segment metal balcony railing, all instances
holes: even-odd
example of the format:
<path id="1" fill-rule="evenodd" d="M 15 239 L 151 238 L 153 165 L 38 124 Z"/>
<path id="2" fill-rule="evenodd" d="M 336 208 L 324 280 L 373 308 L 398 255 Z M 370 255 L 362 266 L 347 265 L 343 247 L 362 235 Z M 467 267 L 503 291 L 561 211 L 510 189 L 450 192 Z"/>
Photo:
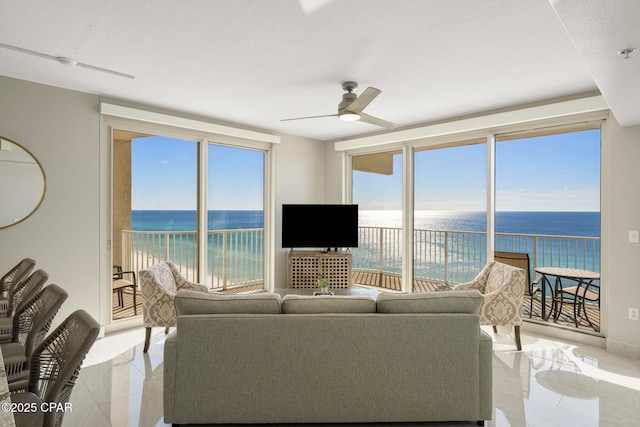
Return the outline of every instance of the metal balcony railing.
<path id="1" fill-rule="evenodd" d="M 487 238 L 486 233 L 480 232 L 441 230 L 414 230 L 414 278 L 451 283 L 461 283 L 473 279 L 487 262 L 486 248 Z M 261 283 L 263 279 L 263 228 L 252 229 L 210 230 L 207 235 L 207 285 L 213 289 Z M 596 237 L 559 236 L 497 233 L 495 240 L 495 251 L 528 252 L 532 262 L 531 269 L 539 266 L 555 266 L 600 271 L 600 239 Z M 196 231 L 138 231 L 124 230 L 122 234 L 122 264 L 125 270 L 138 271 L 163 260 L 174 261 L 189 280 L 197 281 L 196 273 L 198 261 Z M 403 250 L 402 230 L 398 228 L 365 226 L 359 228 L 359 247 L 353 249 L 352 264 L 354 270 L 396 275 L 401 274 Z"/>

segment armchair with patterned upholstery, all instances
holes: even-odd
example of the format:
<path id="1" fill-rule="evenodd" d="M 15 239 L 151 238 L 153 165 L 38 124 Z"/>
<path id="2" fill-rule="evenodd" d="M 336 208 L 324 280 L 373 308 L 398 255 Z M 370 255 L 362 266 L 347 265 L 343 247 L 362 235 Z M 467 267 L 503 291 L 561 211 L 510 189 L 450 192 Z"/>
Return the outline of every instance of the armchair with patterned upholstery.
<path id="1" fill-rule="evenodd" d="M 144 270 L 140 270 L 138 276 L 142 295 L 143 321 L 146 331 L 144 348 L 143 352 L 146 353 L 149 347 L 152 327 L 165 327 L 165 334 L 168 333 L 169 327 L 176 326 L 176 313 L 174 303 L 175 292 L 180 289 L 190 289 L 208 293 L 207 287 L 187 280 L 178 270 L 172 262 L 165 261 L 154 265 Z"/>
<path id="2" fill-rule="evenodd" d="M 453 290 L 478 289 L 483 295 L 484 300 L 480 315 L 481 325 L 492 325 L 495 333 L 497 330 L 496 325 L 507 326 L 513 326 L 517 349 L 521 351 L 520 328 L 522 321 L 522 308 L 524 300 L 526 281 L 526 274 L 523 269 L 491 260 L 472 281 L 454 286 Z"/>

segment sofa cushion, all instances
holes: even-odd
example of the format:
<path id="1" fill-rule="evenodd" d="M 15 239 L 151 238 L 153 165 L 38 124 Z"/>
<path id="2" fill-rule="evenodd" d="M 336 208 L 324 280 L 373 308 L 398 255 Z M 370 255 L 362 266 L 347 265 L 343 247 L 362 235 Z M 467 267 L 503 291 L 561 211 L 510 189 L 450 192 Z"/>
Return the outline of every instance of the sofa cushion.
<path id="1" fill-rule="evenodd" d="M 268 293 L 245 294 L 229 295 L 214 293 L 205 293 L 197 291 L 182 289 L 176 293 L 175 302 L 176 311 L 178 315 L 201 314 L 279 314 L 281 311 L 280 307 L 281 299 L 280 294 Z"/>
<path id="2" fill-rule="evenodd" d="M 282 301 L 282 313 L 289 314 L 307 314 L 330 313 L 376 313 L 376 301 L 372 297 L 360 296 L 313 296 L 295 295 L 291 294 L 285 296 Z"/>
<path id="3" fill-rule="evenodd" d="M 482 306 L 483 300 L 482 294 L 476 290 L 462 290 L 458 291 L 448 291 L 400 294 L 388 293 L 379 293 L 377 300 L 377 311 L 380 313 L 460 313 L 479 314 Z"/>

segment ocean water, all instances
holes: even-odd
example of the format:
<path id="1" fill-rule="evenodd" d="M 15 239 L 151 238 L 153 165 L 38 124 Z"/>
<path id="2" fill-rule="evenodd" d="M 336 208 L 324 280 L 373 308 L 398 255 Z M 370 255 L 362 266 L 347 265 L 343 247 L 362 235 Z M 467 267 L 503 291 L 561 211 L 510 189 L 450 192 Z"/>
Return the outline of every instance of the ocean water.
<path id="1" fill-rule="evenodd" d="M 501 233 L 596 237 L 600 237 L 600 212 L 496 212 L 496 232 Z M 486 212 L 436 211 L 417 211 L 414 219 L 415 229 L 486 232 Z M 196 212 L 181 210 L 158 211 L 150 210 L 133 210 L 132 215 L 132 230 L 141 231 L 196 231 Z M 208 230 L 255 228 L 263 228 L 263 211 L 247 210 L 238 210 L 220 211 L 208 211 Z M 402 212 L 395 210 L 391 211 L 361 210 L 359 214 L 359 226 L 395 227 L 400 228 L 402 224 Z"/>
<path id="2" fill-rule="evenodd" d="M 196 231 L 196 211 L 186 210 L 134 210 L 132 213 L 132 230 L 137 231 Z M 263 211 L 251 210 L 212 210 L 208 212 L 208 230 L 227 230 L 236 229 L 259 228 L 263 228 Z"/>
<path id="3" fill-rule="evenodd" d="M 495 226 L 498 233 L 567 236 L 600 237 L 600 212 L 496 212 Z M 415 228 L 425 230 L 438 230 L 461 231 L 486 232 L 486 225 L 487 217 L 485 212 L 445 211 L 416 211 L 414 215 Z M 402 212 L 395 210 L 383 211 L 367 210 L 359 212 L 359 226 L 379 226 L 400 228 L 402 224 Z"/>

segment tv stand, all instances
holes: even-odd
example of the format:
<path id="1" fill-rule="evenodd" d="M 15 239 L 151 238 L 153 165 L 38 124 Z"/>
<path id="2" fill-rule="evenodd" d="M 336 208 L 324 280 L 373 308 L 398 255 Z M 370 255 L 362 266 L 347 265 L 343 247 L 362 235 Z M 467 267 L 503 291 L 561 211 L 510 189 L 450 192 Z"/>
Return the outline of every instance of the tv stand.
<path id="1" fill-rule="evenodd" d="M 350 252 L 340 251 L 332 251 L 328 252 L 320 251 L 295 251 L 291 250 L 288 254 L 288 282 L 287 286 L 291 288 L 317 288 L 317 281 L 322 275 L 329 278 L 330 282 L 330 288 L 338 289 L 345 288 L 350 288 L 352 283 L 351 274 L 352 260 Z"/>

